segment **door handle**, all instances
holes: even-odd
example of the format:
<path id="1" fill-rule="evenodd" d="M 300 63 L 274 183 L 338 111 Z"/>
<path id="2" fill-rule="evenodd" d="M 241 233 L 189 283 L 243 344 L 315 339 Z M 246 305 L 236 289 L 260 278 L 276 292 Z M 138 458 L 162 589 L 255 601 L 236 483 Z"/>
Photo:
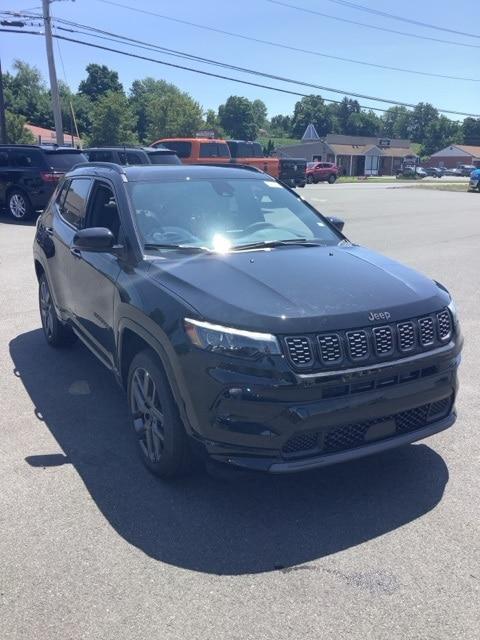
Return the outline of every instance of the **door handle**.
<path id="1" fill-rule="evenodd" d="M 54 233 L 54 231 L 52 227 L 45 227 L 45 232 L 48 236 L 53 237 Z"/>
<path id="2" fill-rule="evenodd" d="M 81 258 L 81 251 L 78 249 L 74 247 L 70 247 L 70 251 L 72 255 L 78 258 Z"/>

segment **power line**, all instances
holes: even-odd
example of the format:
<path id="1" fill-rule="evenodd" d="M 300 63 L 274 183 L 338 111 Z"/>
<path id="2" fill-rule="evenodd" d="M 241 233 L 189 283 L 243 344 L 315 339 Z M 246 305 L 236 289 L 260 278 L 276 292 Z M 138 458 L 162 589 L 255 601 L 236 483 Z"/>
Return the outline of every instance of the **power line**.
<path id="1" fill-rule="evenodd" d="M 282 0 L 264 0 L 267 2 L 290 9 L 292 9 L 313 15 L 317 15 L 329 19 L 364 27 L 375 30 L 418 39 L 459 46 L 478 49 L 480 45 L 448 40 L 422 35 L 405 32 L 361 22 L 328 14 L 315 10 L 281 1 Z M 103 2 L 111 4 L 117 4 L 106 0 L 98 0 L 99 2 Z"/>
<path id="2" fill-rule="evenodd" d="M 265 40 L 196 23 L 133 7 L 105 0 L 97 0 L 102 2 L 162 19 L 182 24 L 196 28 L 225 35 L 236 38 L 287 50 L 328 59 L 384 70 L 449 80 L 472 82 L 480 82 L 480 78 L 475 78 L 445 74 L 441 74 L 418 70 L 379 64 L 356 59 L 342 57 L 322 52 L 293 46 L 273 41 Z M 76 24 L 66 20 L 61 20 L 65 24 Z"/>
<path id="3" fill-rule="evenodd" d="M 350 96 L 363 98 L 374 101 L 388 103 L 397 106 L 402 106 L 411 108 L 415 108 L 415 104 L 407 103 L 340 90 L 282 77 L 224 63 L 196 56 L 183 52 L 168 49 L 161 47 L 157 47 L 165 53 L 207 64 L 212 64 L 220 67 L 281 81 L 340 94 Z M 248 82 L 237 78 L 215 74 L 201 70 L 183 66 L 116 49 L 63 36 L 57 35 L 54 37 L 64 40 L 91 47 L 113 52 L 132 57 L 149 61 L 171 67 L 187 70 L 205 75 L 210 76 L 259 87 L 303 96 L 309 95 L 260 84 Z M 463 116 L 479 117 L 475 114 L 468 113 L 437 108 L 440 112 Z M 94 31 L 103 31 L 92 27 L 86 27 Z M 386 111 L 383 109 L 379 109 L 371 108 L 373 110 Z M 326 100 L 330 102 L 339 102 L 332 100 Z M 155 45 L 149 45 L 149 47 L 155 47 Z"/>
<path id="4" fill-rule="evenodd" d="M 377 15 L 391 19 L 427 28 L 464 36 L 480 39 L 480 34 L 474 34 L 432 24 L 396 15 L 368 7 L 346 0 L 328 0 L 328 1 L 338 5 L 366 12 L 370 14 Z"/>

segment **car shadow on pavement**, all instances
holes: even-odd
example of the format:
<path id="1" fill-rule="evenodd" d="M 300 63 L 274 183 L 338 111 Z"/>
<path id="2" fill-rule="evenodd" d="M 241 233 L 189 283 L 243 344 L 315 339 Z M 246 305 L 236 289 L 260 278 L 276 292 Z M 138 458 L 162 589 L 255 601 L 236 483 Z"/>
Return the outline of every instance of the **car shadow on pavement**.
<path id="1" fill-rule="evenodd" d="M 232 482 L 200 472 L 191 477 L 167 483 L 153 477 L 140 463 L 127 414 L 127 405 L 122 391 L 100 363 L 80 343 L 68 350 L 55 350 L 47 346 L 39 329 L 17 336 L 9 345 L 15 374 L 21 379 L 32 401 L 36 418 L 49 429 L 63 451 L 41 456 L 32 451 L 26 462 L 38 468 L 40 474 L 47 466 L 72 464 L 80 475 L 91 496 L 112 527 L 127 541 L 153 558 L 182 568 L 214 574 L 235 575 L 291 568 L 360 544 L 407 524 L 432 510 L 441 500 L 448 478 L 448 470 L 442 458 L 425 444 L 411 445 L 385 454 L 300 475 L 280 476 L 253 475 Z"/>

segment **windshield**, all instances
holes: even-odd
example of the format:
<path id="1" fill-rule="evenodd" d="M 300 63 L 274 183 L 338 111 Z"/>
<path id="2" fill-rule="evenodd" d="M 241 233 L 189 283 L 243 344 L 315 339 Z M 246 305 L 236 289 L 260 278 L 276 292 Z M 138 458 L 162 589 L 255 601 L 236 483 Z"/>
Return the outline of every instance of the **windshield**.
<path id="1" fill-rule="evenodd" d="M 292 193 L 273 180 L 236 179 L 192 180 L 188 179 L 160 182 L 138 182 L 128 183 L 128 188 L 138 225 L 145 245 L 180 245 L 224 252 L 245 245 L 270 243 L 279 241 L 296 242 L 309 241 L 324 245 L 336 245 L 343 239 L 323 219 Z"/>

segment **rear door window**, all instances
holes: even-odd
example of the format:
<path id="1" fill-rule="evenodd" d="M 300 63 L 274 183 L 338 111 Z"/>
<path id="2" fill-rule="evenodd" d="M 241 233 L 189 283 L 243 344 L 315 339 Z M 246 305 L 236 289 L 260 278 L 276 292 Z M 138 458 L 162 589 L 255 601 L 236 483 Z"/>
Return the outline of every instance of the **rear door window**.
<path id="1" fill-rule="evenodd" d="M 13 167 L 20 168 L 37 168 L 43 166 L 42 157 L 40 150 L 35 149 L 31 150 L 27 149 L 15 149 L 10 152 L 10 162 Z"/>
<path id="2" fill-rule="evenodd" d="M 180 158 L 188 158 L 191 156 L 192 148 L 192 143 L 188 141 L 170 140 L 160 146 L 166 146 L 170 149 L 176 152 L 177 156 Z"/>
<path id="3" fill-rule="evenodd" d="M 199 158 L 225 157 L 229 157 L 230 155 L 229 150 L 227 144 L 219 143 L 209 142 L 207 143 L 201 143 L 200 147 Z M 237 151 L 237 156 L 241 155 Z"/>
<path id="4" fill-rule="evenodd" d="M 82 228 L 86 213 L 86 203 L 92 180 L 88 178 L 74 178 L 71 181 L 63 202 L 61 206 L 61 216 L 71 225 L 78 229 Z"/>
<path id="5" fill-rule="evenodd" d="M 115 162 L 112 151 L 104 150 L 98 150 L 89 152 L 89 161 L 94 162 Z"/>
<path id="6" fill-rule="evenodd" d="M 126 160 L 128 164 L 139 165 L 147 164 L 147 160 L 140 154 L 135 152 L 127 152 L 126 155 Z"/>
<path id="7" fill-rule="evenodd" d="M 47 163 L 55 170 L 65 172 L 66 172 L 73 168 L 77 164 L 89 161 L 86 156 L 81 152 L 71 151 L 73 152 L 45 151 Z"/>

